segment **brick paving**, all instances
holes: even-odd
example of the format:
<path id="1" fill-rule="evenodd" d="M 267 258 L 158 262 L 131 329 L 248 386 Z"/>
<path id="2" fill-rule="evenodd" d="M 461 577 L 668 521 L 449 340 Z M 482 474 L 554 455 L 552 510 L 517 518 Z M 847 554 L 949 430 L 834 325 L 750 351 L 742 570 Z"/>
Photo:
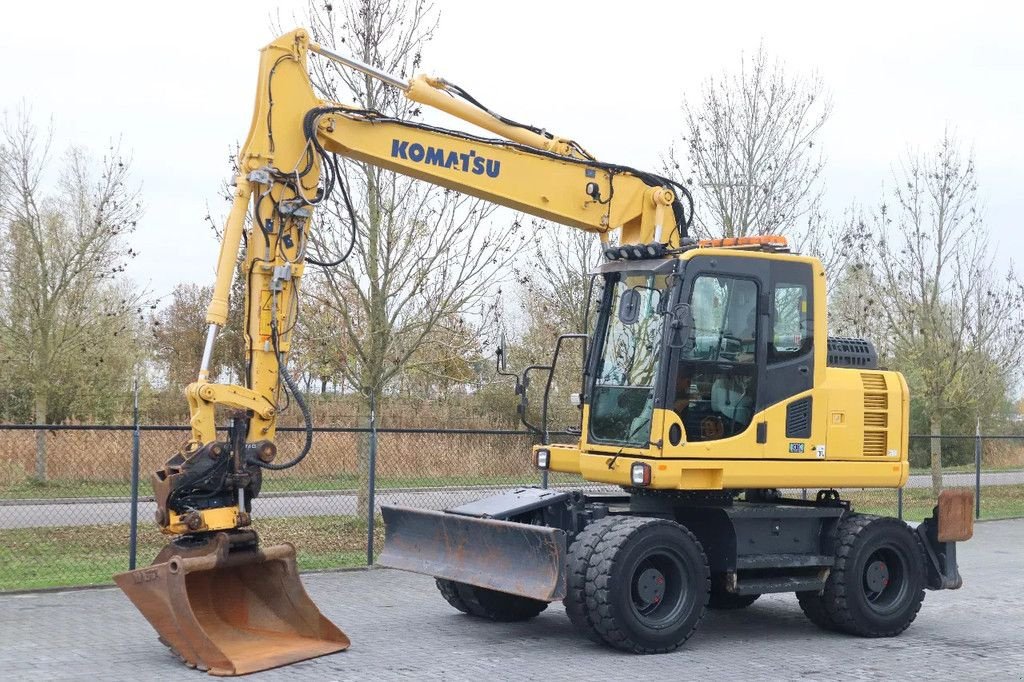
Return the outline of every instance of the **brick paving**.
<path id="1" fill-rule="evenodd" d="M 966 586 L 957 592 L 929 592 L 917 621 L 900 638 L 871 640 L 821 632 L 804 619 L 793 595 L 766 596 L 742 612 L 709 612 L 700 630 L 675 654 L 637 657 L 595 646 L 574 633 L 560 605 L 554 605 L 532 622 L 513 624 L 486 623 L 455 612 L 439 597 L 430 578 L 386 570 L 309 574 L 303 579 L 314 601 L 351 637 L 354 646 L 347 652 L 247 677 L 252 680 L 398 680 L 609 679 L 798 679 L 845 680 L 906 678 L 1024 680 L 1024 520 L 979 523 L 974 539 L 960 548 L 960 563 Z M 0 596 L 0 676 L 4 679 L 202 680 L 205 675 L 185 667 L 157 642 L 152 629 L 116 589 Z"/>

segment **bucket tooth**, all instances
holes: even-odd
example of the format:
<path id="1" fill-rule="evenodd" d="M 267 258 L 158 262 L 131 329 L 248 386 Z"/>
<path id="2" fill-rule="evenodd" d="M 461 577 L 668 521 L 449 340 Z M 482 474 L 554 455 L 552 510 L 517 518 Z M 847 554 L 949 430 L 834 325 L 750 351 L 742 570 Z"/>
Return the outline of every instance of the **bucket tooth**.
<path id="1" fill-rule="evenodd" d="M 294 547 L 287 543 L 260 549 L 253 547 L 232 550 L 228 534 L 220 533 L 203 550 L 175 553 L 173 545 L 161 552 L 155 563 L 147 567 L 115 575 L 115 582 L 155 629 L 161 642 L 170 647 L 187 665 L 221 676 L 242 675 L 345 650 L 351 644 L 345 634 L 320 613 L 303 588 L 297 570 Z"/>

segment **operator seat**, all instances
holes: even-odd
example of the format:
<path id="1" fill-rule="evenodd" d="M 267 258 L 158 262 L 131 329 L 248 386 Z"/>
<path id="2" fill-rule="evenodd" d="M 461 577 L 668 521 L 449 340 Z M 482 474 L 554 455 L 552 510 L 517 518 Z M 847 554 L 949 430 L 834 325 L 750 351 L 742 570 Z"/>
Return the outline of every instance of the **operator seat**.
<path id="1" fill-rule="evenodd" d="M 711 393 L 711 409 L 735 423 L 736 428 L 735 433 L 741 432 L 750 424 L 753 415 L 754 399 L 749 390 L 749 380 L 745 377 L 729 377 L 721 376 L 713 382 Z"/>

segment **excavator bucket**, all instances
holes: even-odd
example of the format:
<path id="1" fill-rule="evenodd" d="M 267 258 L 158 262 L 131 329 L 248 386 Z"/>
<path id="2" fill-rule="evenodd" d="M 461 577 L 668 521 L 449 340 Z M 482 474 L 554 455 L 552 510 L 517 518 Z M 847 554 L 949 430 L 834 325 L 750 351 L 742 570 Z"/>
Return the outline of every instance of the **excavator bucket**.
<path id="1" fill-rule="evenodd" d="M 224 532 L 202 549 L 187 551 L 169 544 L 149 567 L 114 575 L 115 582 L 156 630 L 162 643 L 170 647 L 187 665 L 221 676 L 242 675 L 345 650 L 351 644 L 345 634 L 323 616 L 305 592 L 298 575 L 294 547 L 288 543 L 260 549 L 253 547 L 233 551 L 231 538 Z"/>
<path id="2" fill-rule="evenodd" d="M 420 573 L 508 593 L 545 601 L 561 600 L 565 595 L 566 536 L 563 530 L 541 526 L 427 510 L 388 506 L 381 506 L 386 528 L 385 546 L 376 563 L 380 566 Z"/>

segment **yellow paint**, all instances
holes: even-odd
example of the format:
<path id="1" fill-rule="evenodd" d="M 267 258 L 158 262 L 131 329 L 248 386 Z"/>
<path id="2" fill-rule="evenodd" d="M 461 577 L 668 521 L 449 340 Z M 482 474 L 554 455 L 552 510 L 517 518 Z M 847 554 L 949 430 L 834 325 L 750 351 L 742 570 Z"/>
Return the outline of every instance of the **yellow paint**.
<path id="1" fill-rule="evenodd" d="M 222 241 L 207 322 L 222 326 L 227 322 L 228 298 L 242 239 L 246 238 L 242 270 L 246 287 L 244 335 L 250 370 L 245 386 L 212 384 L 205 375 L 187 388 L 193 438 L 186 453 L 216 439 L 215 406 L 252 411 L 248 441 L 274 439 L 279 392 L 278 355 L 271 342 L 274 325 L 278 331 L 278 353 L 287 358 L 304 266 L 302 256 L 311 231 L 316 229 L 311 206 L 304 206 L 307 215 L 274 215 L 272 203 L 314 199 L 320 176 L 320 161 L 303 132 L 308 113 L 325 106 L 333 110 L 310 120 L 316 138 L 328 151 L 598 235 L 604 244 L 616 229 L 623 244 L 661 241 L 677 248 L 680 239 L 671 205 L 674 192 L 664 187 L 652 187 L 626 170 L 613 172 L 593 166 L 568 139 L 540 135 L 510 126 L 486 112 L 449 97 L 441 80 L 415 76 L 405 96 L 503 136 L 505 140 L 469 139 L 457 133 L 368 118 L 354 108 L 322 100 L 315 96 L 308 73 L 309 37 L 299 29 L 280 37 L 262 49 L 251 127 L 241 150 L 233 200 Z M 668 445 L 667 430 L 680 419 L 672 411 L 656 410 L 652 420 L 652 443 L 638 449 L 589 443 L 586 428 L 579 444 L 552 447 L 551 469 L 577 473 L 592 481 L 628 483 L 628 464 L 638 458 L 665 460 L 653 471 L 656 487 L 712 489 L 727 487 L 898 485 L 906 479 L 908 394 L 903 377 L 886 372 L 886 426 L 870 437 L 897 456 L 871 462 L 857 447 L 865 443 L 865 428 L 857 427 L 866 412 L 858 372 L 826 369 L 824 272 L 818 259 L 758 251 L 756 243 L 738 242 L 736 247 L 712 242 L 678 257 L 752 258 L 810 263 L 815 274 L 814 319 L 815 344 L 813 434 L 803 454 L 790 456 L 783 429 L 785 405 L 774 405 L 753 419 L 769 423 L 767 444 L 756 444 L 753 426 L 741 435 L 715 442 Z M 486 158 L 501 172 L 477 174 L 468 159 Z M 209 526 L 232 527 L 227 512 L 210 511 Z M 305 170 L 301 189 L 290 189 L 281 178 Z M 845 422 L 832 429 L 826 420 L 829 410 L 844 415 Z M 414 146 L 431 152 L 432 161 L 401 151 Z M 825 458 L 817 458 L 817 445 L 826 445 Z M 616 455 L 620 456 L 612 470 L 606 463 Z M 252 215 L 253 227 L 246 231 L 244 222 Z M 289 276 L 274 280 L 284 267 Z M 437 163 L 441 149 L 446 162 Z M 259 228 L 272 224 L 269 234 Z"/>
<path id="2" fill-rule="evenodd" d="M 199 511 L 203 523 L 201 527 L 195 530 L 190 529 L 182 520 L 182 516 L 168 509 L 170 520 L 169 524 L 161 529 L 162 533 L 175 535 L 198 532 L 209 532 L 235 528 L 240 526 L 236 507 L 219 507 Z"/>

